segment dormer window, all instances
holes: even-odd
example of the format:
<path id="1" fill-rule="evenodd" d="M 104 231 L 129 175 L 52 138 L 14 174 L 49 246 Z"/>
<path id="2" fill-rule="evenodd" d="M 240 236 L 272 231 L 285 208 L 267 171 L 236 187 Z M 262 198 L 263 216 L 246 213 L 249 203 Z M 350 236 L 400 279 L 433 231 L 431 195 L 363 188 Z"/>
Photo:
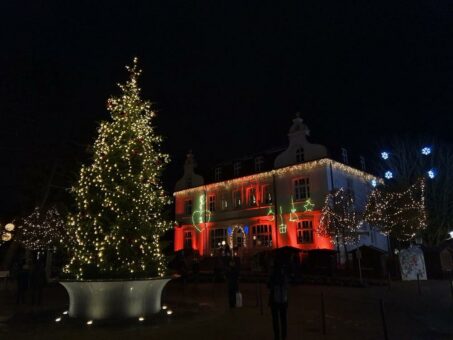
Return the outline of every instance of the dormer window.
<path id="1" fill-rule="evenodd" d="M 360 160 L 361 168 L 362 171 L 366 171 L 366 165 L 364 156 L 360 156 Z"/>
<path id="2" fill-rule="evenodd" d="M 234 162 L 233 167 L 233 172 L 235 177 L 240 175 L 241 164 L 238 160 L 238 162 Z"/>
<path id="3" fill-rule="evenodd" d="M 222 168 L 220 167 L 216 167 L 215 170 L 215 181 L 219 181 L 221 180 L 222 172 Z"/>
<path id="4" fill-rule="evenodd" d="M 299 147 L 298 149 L 297 147 L 296 154 L 296 161 L 297 163 L 304 162 L 305 158 L 304 157 L 304 149 L 303 147 Z"/>
<path id="5" fill-rule="evenodd" d="M 345 148 L 341 148 L 342 160 L 343 163 L 345 164 L 349 164 L 348 155 L 347 149 Z"/>
<path id="6" fill-rule="evenodd" d="M 262 156 L 260 156 L 255 158 L 255 171 L 258 172 L 262 171 L 262 167 L 263 167 L 264 160 Z"/>

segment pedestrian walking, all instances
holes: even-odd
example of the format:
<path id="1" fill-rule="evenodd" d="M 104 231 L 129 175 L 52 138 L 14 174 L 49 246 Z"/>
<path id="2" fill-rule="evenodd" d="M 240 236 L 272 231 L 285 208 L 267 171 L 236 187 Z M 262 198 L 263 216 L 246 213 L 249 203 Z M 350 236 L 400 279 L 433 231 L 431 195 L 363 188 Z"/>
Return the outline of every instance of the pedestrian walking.
<path id="1" fill-rule="evenodd" d="M 285 340 L 287 336 L 287 317 L 288 295 L 288 279 L 286 271 L 281 261 L 276 261 L 271 271 L 268 283 L 269 293 L 269 305 L 271 309 L 273 326 L 274 336 L 274 340 Z"/>
<path id="2" fill-rule="evenodd" d="M 228 264 L 226 270 L 226 277 L 227 281 L 228 295 L 229 307 L 232 308 L 236 307 L 236 295 L 239 291 L 238 281 L 239 277 L 239 269 L 234 258 L 231 258 L 228 262 Z"/>

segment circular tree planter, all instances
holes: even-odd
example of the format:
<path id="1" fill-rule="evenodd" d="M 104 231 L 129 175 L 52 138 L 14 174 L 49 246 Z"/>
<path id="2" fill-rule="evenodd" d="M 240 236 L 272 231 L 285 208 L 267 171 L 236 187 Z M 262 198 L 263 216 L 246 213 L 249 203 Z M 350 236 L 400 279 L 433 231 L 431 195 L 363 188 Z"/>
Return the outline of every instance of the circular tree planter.
<path id="1" fill-rule="evenodd" d="M 65 281 L 59 282 L 64 286 L 68 293 L 70 302 L 69 307 L 69 317 L 98 320 L 107 319 L 120 319 L 135 318 L 147 316 L 154 314 L 160 311 L 161 307 L 161 295 L 164 287 L 172 278 L 152 278 L 150 279 L 128 280 L 103 280 L 81 281 Z"/>

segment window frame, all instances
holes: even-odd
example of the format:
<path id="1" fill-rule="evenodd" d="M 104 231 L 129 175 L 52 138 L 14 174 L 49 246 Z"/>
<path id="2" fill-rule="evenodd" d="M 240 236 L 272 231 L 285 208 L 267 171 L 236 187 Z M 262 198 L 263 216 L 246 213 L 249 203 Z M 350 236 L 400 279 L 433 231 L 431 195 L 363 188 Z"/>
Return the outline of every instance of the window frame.
<path id="1" fill-rule="evenodd" d="M 188 248 L 192 249 L 193 248 L 192 245 L 193 244 L 192 231 L 188 230 L 187 230 L 185 231 L 184 232 L 184 249 L 188 249 Z"/>
<path id="2" fill-rule="evenodd" d="M 305 151 L 303 147 L 301 146 L 296 149 L 296 162 L 299 163 L 300 163 L 305 161 Z"/>
<path id="3" fill-rule="evenodd" d="M 272 248 L 273 244 L 272 235 L 272 225 L 270 224 L 257 224 L 251 226 L 251 230 L 252 246 L 254 248 Z M 258 245 L 258 241 L 262 243 Z"/>
<path id="4" fill-rule="evenodd" d="M 297 244 L 313 244 L 314 242 L 314 237 L 313 220 L 311 219 L 305 219 L 298 221 L 296 227 L 296 234 Z M 307 223 L 308 227 L 305 226 L 304 223 Z"/>
<path id="5" fill-rule="evenodd" d="M 294 179 L 293 180 L 293 187 L 294 201 L 302 201 L 311 198 L 310 185 L 310 178 L 308 177 L 299 177 Z"/>
<path id="6" fill-rule="evenodd" d="M 215 212 L 216 210 L 216 195 L 214 194 L 210 194 L 208 197 L 208 207 L 210 212 Z"/>
<path id="7" fill-rule="evenodd" d="M 184 202 L 184 215 L 187 216 L 191 216 L 193 212 L 193 204 L 192 199 L 186 199 Z M 190 207 L 190 211 L 188 211 L 188 207 Z"/>

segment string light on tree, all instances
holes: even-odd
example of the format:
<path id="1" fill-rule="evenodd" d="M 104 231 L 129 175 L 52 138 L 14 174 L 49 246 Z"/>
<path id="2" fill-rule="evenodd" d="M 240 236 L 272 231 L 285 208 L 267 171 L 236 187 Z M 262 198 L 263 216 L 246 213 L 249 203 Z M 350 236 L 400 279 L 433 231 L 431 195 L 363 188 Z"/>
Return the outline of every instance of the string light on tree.
<path id="1" fill-rule="evenodd" d="M 126 67 L 129 73 L 129 80 L 124 84 L 119 84 L 121 95 L 117 97 L 111 97 L 107 102 L 107 108 L 111 115 L 111 121 L 101 123 L 98 132 L 98 136 L 93 147 L 93 163 L 81 167 L 79 180 L 72 190 L 77 206 L 77 212 L 69 217 L 68 227 L 72 242 L 70 261 L 64 269 L 65 273 L 78 279 L 101 278 L 134 278 L 164 275 L 166 266 L 164 257 L 160 249 L 159 236 L 173 225 L 163 217 L 163 209 L 171 202 L 161 185 L 160 176 L 165 166 L 169 161 L 169 156 L 160 151 L 162 137 L 156 134 L 152 121 L 155 116 L 150 103 L 140 98 L 140 89 L 137 82 L 141 72 L 137 66 L 136 57 L 132 67 Z"/>
<path id="2" fill-rule="evenodd" d="M 16 240 L 20 243 L 27 249 L 35 251 L 43 251 L 51 248 L 58 244 L 65 236 L 65 222 L 56 208 L 54 207 L 44 211 L 37 207 L 36 207 L 32 213 L 21 221 L 18 225 L 16 235 Z"/>
<path id="3" fill-rule="evenodd" d="M 425 202 L 425 179 L 421 178 L 414 184 L 407 189 L 401 192 L 392 192 L 385 188 L 375 189 L 370 195 L 366 206 L 364 219 L 369 223 L 377 227 L 386 234 L 389 234 L 400 240 L 405 241 L 412 240 L 425 229 L 427 220 Z"/>

